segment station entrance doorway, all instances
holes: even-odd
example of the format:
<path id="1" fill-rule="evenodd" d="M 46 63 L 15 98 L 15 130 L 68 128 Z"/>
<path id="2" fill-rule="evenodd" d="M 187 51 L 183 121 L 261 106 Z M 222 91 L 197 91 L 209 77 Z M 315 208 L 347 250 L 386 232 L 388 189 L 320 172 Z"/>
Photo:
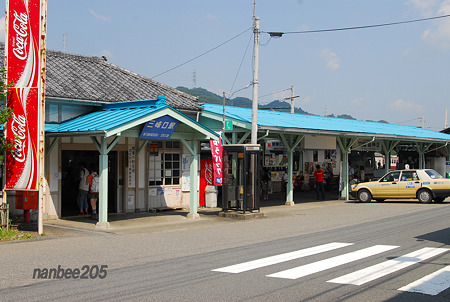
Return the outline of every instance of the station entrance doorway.
<path id="1" fill-rule="evenodd" d="M 223 210 L 233 210 L 246 212 L 247 211 L 254 211 L 260 209 L 259 195 L 260 187 L 260 174 L 261 162 L 260 145 L 223 145 L 223 176 L 222 199 L 222 206 Z"/>
<path id="2" fill-rule="evenodd" d="M 79 187 L 79 163 L 84 162 L 87 169 L 90 170 L 91 165 L 96 165 L 98 170 L 99 158 L 99 153 L 96 151 L 87 151 L 63 150 L 62 153 L 61 164 L 62 168 L 61 197 L 61 217 L 76 216 L 80 211 L 77 204 L 77 195 Z M 117 212 L 117 194 L 116 190 L 117 176 L 117 152 L 113 151 L 108 154 L 108 212 Z M 89 212 L 91 212 L 90 202 L 88 200 Z"/>

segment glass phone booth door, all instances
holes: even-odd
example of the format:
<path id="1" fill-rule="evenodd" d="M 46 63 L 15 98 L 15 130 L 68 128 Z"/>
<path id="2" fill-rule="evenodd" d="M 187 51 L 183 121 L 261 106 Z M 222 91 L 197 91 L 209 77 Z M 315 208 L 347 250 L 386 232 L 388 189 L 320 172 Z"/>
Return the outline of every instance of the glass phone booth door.
<path id="1" fill-rule="evenodd" d="M 260 145 L 223 145 L 223 166 L 224 170 L 223 177 L 223 189 L 222 193 L 223 203 L 223 210 L 228 210 L 249 211 L 259 210 L 260 164 Z"/>

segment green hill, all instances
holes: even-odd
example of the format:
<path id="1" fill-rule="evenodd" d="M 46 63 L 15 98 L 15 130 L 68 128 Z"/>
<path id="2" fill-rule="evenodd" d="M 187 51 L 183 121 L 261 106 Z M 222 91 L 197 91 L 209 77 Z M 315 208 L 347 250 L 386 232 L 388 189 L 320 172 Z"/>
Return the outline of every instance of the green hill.
<path id="1" fill-rule="evenodd" d="M 223 104 L 223 97 L 209 91 L 203 88 L 195 88 L 191 89 L 184 87 L 179 86 L 177 89 L 184 92 L 198 97 L 200 103 L 219 104 Z M 252 106 L 252 100 L 244 97 L 238 97 L 230 99 L 226 99 L 226 105 L 249 108 L 253 107 Z M 273 109 L 271 110 L 290 112 L 290 103 L 283 101 L 276 100 L 267 104 L 259 105 L 259 109 L 267 109 L 285 107 L 289 107 L 286 109 Z M 294 113 L 310 114 L 298 107 L 294 107 Z"/>
<path id="2" fill-rule="evenodd" d="M 209 91 L 203 88 L 194 88 L 190 89 L 185 87 L 180 86 L 176 88 L 176 89 L 197 97 L 199 98 L 199 103 L 219 104 L 223 104 L 223 97 Z M 275 100 L 267 104 L 259 105 L 259 109 L 273 110 L 275 111 L 290 112 L 290 103 L 285 101 Z M 252 100 L 244 97 L 237 97 L 232 99 L 226 99 L 226 105 L 241 107 L 252 108 Z M 331 114 L 327 117 L 341 118 L 346 119 L 355 120 L 357 119 L 347 114 L 343 114 L 337 115 Z M 294 110 L 295 113 L 312 115 L 299 107 L 295 107 Z M 384 120 L 377 121 L 383 123 L 389 123 Z"/>

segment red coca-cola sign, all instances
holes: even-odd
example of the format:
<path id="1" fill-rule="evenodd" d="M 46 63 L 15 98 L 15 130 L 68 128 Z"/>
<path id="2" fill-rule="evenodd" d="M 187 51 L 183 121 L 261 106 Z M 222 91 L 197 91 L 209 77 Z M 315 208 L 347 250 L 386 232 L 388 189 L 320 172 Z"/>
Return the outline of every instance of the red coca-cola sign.
<path id="1" fill-rule="evenodd" d="M 39 181 L 38 161 L 40 113 L 40 100 L 41 96 L 39 84 L 40 80 L 40 69 L 41 5 L 41 0 L 7 0 L 7 36 L 5 50 L 5 62 L 7 73 L 7 82 L 14 82 L 7 97 L 7 105 L 13 112 L 12 119 L 6 124 L 6 139 L 14 142 L 14 146 L 6 155 L 6 189 L 21 190 L 37 190 Z"/>

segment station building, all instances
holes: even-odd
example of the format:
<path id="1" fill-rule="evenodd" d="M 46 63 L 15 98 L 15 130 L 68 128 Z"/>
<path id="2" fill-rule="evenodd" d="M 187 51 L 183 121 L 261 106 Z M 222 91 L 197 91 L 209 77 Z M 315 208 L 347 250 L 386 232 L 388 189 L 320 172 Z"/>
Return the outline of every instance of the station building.
<path id="1" fill-rule="evenodd" d="M 101 227 L 108 227 L 108 213 L 144 211 L 160 208 L 190 208 L 190 217 L 197 217 L 197 206 L 203 206 L 202 171 L 208 168 L 201 163 L 202 159 L 210 159 L 207 146 L 210 140 L 218 140 L 222 134 L 224 144 L 248 144 L 251 128 L 251 109 L 224 106 L 198 103 L 197 98 L 112 64 L 105 58 L 77 55 L 48 50 L 46 56 L 46 95 L 45 198 L 43 214 L 44 220 L 76 215 L 78 211 L 76 202 L 78 170 L 79 163 L 98 166 L 100 178 L 99 219 L 97 224 Z M 333 163 L 334 175 L 338 175 L 343 198 L 348 198 L 348 167 L 349 157 L 353 161 L 354 152 L 380 152 L 389 159 L 392 150 L 407 150 L 418 153 L 418 169 L 429 165 L 440 166 L 442 160 L 427 161 L 427 152 L 440 150 L 439 157 L 443 157 L 443 162 L 450 161 L 450 135 L 413 127 L 278 112 L 258 111 L 258 133 L 262 151 L 261 164 L 273 170 L 274 185 L 283 169 L 290 175 L 286 204 L 293 204 L 292 181 L 296 173 L 310 174 L 308 169 L 318 163 Z M 174 123 L 174 131 L 167 136 L 145 136 L 144 128 L 153 126 L 157 123 Z M 232 121 L 233 129 L 224 131 L 223 125 L 224 119 Z M 15 194 L 8 194 L 8 203 L 14 208 Z M 374 160 L 374 157 L 354 157 L 358 161 Z M 4 58 L 4 44 L 0 48 L 0 56 Z"/>

